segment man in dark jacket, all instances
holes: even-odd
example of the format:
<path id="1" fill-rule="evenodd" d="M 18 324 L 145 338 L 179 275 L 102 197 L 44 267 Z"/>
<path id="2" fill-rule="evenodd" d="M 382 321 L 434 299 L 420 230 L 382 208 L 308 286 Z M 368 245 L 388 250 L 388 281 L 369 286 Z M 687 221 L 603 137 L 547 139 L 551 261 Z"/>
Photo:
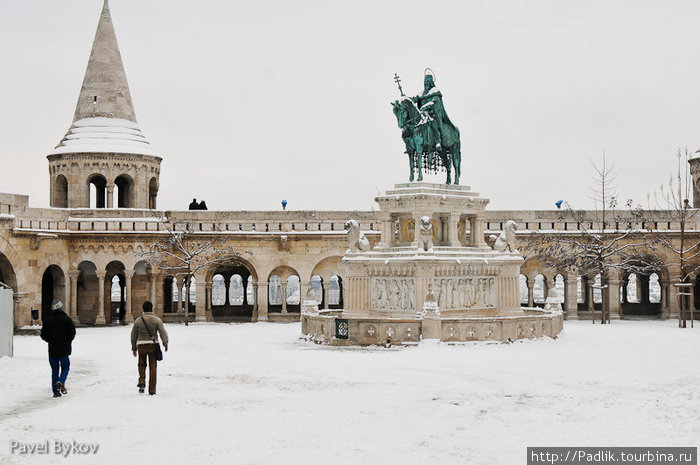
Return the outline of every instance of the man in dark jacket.
<path id="1" fill-rule="evenodd" d="M 55 398 L 67 393 L 65 384 L 70 368 L 70 362 L 69 358 L 72 350 L 71 343 L 76 335 L 75 326 L 71 318 L 64 311 L 63 303 L 55 299 L 51 305 L 51 311 L 49 315 L 45 320 L 41 331 L 41 338 L 48 343 L 49 362 L 52 370 L 52 382 L 51 386 Z"/>

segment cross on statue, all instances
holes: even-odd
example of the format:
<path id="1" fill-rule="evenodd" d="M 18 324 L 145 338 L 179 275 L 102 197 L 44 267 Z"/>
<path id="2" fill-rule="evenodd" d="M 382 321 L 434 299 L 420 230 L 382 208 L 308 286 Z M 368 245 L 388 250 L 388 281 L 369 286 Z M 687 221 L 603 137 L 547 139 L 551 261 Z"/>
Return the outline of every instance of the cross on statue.
<path id="1" fill-rule="evenodd" d="M 374 327 L 370 326 L 367 331 L 367 332 L 369 336 L 373 336 L 375 332 L 375 331 Z"/>
<path id="2" fill-rule="evenodd" d="M 394 334 L 394 329 L 391 327 L 389 327 L 386 331 L 387 336 L 392 337 Z"/>
<path id="3" fill-rule="evenodd" d="M 406 95 L 403 92 L 401 84 L 400 85 L 401 80 L 397 73 L 395 73 L 394 79 L 400 91 L 402 97 Z"/>

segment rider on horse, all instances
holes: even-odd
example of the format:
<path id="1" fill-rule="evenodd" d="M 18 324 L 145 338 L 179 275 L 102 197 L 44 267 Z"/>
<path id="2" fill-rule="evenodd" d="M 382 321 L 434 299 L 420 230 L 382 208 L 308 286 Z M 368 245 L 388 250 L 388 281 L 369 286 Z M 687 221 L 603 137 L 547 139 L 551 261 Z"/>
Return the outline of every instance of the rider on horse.
<path id="1" fill-rule="evenodd" d="M 417 104 L 420 110 L 428 113 L 431 119 L 428 123 L 435 141 L 435 145 L 436 149 L 440 149 L 444 142 L 443 138 L 445 133 L 444 126 L 448 124 L 452 126 L 451 122 L 445 111 L 441 92 L 436 88 L 434 80 L 434 76 L 431 70 L 431 74 L 426 73 L 424 76 L 424 90 L 422 94 L 411 99 Z"/>

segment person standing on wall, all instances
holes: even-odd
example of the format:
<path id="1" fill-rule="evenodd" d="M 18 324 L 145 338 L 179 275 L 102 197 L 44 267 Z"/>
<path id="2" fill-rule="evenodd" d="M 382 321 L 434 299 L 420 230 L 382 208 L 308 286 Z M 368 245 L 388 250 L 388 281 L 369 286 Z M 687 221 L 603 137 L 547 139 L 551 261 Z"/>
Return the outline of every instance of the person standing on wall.
<path id="1" fill-rule="evenodd" d="M 69 357 L 72 351 L 72 343 L 76 334 L 75 326 L 72 320 L 64 311 L 63 303 L 58 300 L 53 300 L 51 307 L 51 312 L 44 322 L 40 334 L 41 338 L 48 343 L 49 362 L 52 370 L 52 377 L 51 386 L 54 397 L 61 397 L 62 394 L 67 394 L 67 390 L 65 386 L 70 367 L 70 361 Z"/>
<path id="2" fill-rule="evenodd" d="M 145 388 L 145 376 L 147 361 L 149 368 L 149 384 L 148 389 L 149 395 L 156 395 L 157 369 L 157 361 L 163 358 L 158 340 L 158 334 L 160 334 L 166 353 L 168 349 L 168 335 L 160 318 L 153 314 L 153 305 L 149 300 L 143 303 L 143 314 L 134 322 L 131 333 L 131 343 L 133 356 L 138 358 L 138 370 L 139 376 L 137 386 L 142 394 Z"/>

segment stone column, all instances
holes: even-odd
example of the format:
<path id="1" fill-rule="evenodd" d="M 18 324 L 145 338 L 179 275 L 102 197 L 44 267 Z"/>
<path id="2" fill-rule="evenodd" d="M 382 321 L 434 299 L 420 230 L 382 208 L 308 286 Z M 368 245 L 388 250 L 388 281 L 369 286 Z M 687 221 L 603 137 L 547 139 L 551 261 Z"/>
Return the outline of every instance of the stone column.
<path id="1" fill-rule="evenodd" d="M 125 290 L 125 300 L 126 304 L 125 315 L 125 323 L 130 325 L 134 321 L 132 313 L 132 279 L 134 274 L 134 270 L 125 270 L 125 283 L 126 281 Z"/>
<path id="2" fill-rule="evenodd" d="M 477 247 L 478 245 L 477 235 L 478 235 L 476 223 L 476 217 L 472 216 L 471 216 L 467 218 L 470 224 L 469 246 L 473 247 Z"/>
<path id="3" fill-rule="evenodd" d="M 650 276 L 646 275 L 637 275 L 637 285 L 638 299 L 640 304 L 650 305 L 649 286 L 650 280 Z"/>
<path id="4" fill-rule="evenodd" d="M 256 303 L 258 307 L 258 321 L 268 321 L 268 303 L 269 299 L 268 282 L 258 282 L 256 288 Z"/>
<path id="5" fill-rule="evenodd" d="M 98 284 L 98 301 L 96 318 L 95 323 L 97 325 L 106 325 L 105 310 L 105 272 L 97 272 Z M 111 309 L 111 291 L 110 294 L 109 304 L 110 311 Z M 111 316 L 111 311 L 110 312 L 110 318 Z"/>
<path id="6" fill-rule="evenodd" d="M 252 303 L 253 307 L 253 311 L 252 320 L 253 322 L 257 322 L 259 318 L 258 310 L 258 295 L 257 297 L 258 287 L 257 282 L 253 282 L 252 287 L 253 285 L 253 297 L 252 295 L 253 301 Z"/>
<path id="7" fill-rule="evenodd" d="M 70 270 L 68 271 L 70 282 L 70 296 L 69 311 L 69 315 L 76 325 L 79 321 L 77 310 L 77 288 L 78 278 L 80 274 L 80 270 Z"/>
<path id="8" fill-rule="evenodd" d="M 287 284 L 288 283 L 284 282 L 281 284 L 282 292 L 282 313 L 285 314 L 287 313 Z"/>
<path id="9" fill-rule="evenodd" d="M 411 246 L 415 248 L 418 248 L 420 243 L 420 218 L 425 215 L 421 214 L 414 214 L 413 218 L 414 224 L 414 239 Z"/>
<path id="10" fill-rule="evenodd" d="M 211 280 L 206 283 L 206 299 L 205 316 L 207 321 L 213 321 L 212 304 L 213 282 Z"/>
<path id="11" fill-rule="evenodd" d="M 489 247 L 488 246 L 485 241 L 484 235 L 485 231 L 485 221 L 483 217 L 477 216 L 475 219 L 476 236 L 477 246 L 481 248 Z"/>
<path id="12" fill-rule="evenodd" d="M 244 306 L 244 307 L 248 305 L 247 298 L 247 277 L 243 276 L 241 276 L 241 281 L 243 292 L 243 297 L 242 306 Z"/>
<path id="13" fill-rule="evenodd" d="M 552 287 L 554 287 L 554 278 L 550 278 L 549 276 L 544 276 L 543 274 L 543 284 L 542 282 L 543 295 L 546 303 L 546 300 L 549 295 L 550 283 L 552 283 Z"/>
<path id="14" fill-rule="evenodd" d="M 587 308 L 589 312 L 593 312 L 595 310 L 594 303 L 594 296 L 592 284 L 590 279 L 585 280 L 586 294 L 586 300 Z"/>
<path id="15" fill-rule="evenodd" d="M 184 284 L 184 278 L 183 280 L 179 280 L 175 283 L 177 283 L 178 296 L 177 313 L 182 313 L 184 312 L 183 303 L 183 296 L 184 292 L 186 292 L 186 286 L 182 285 Z M 185 291 L 183 291 L 184 287 Z"/>
<path id="16" fill-rule="evenodd" d="M 448 225 L 447 223 L 448 231 L 448 236 L 447 245 L 451 247 L 460 247 L 461 245 L 459 238 L 458 227 L 460 218 L 459 214 L 450 213 L 448 217 Z"/>
<path id="17" fill-rule="evenodd" d="M 672 291 L 673 289 L 670 281 L 665 280 L 661 281 L 660 279 L 661 293 L 661 300 L 660 304 L 661 306 L 661 319 L 669 319 L 670 315 L 670 307 L 671 299 L 675 297 Z"/>
<path id="18" fill-rule="evenodd" d="M 390 216 L 381 215 L 380 219 L 381 229 L 381 238 L 379 244 L 376 246 L 379 248 L 387 248 L 392 247 L 393 243 L 393 222 Z"/>
<path id="19" fill-rule="evenodd" d="M 105 208 L 114 208 L 114 200 L 113 202 L 115 184 L 113 183 L 107 183 L 106 186 L 106 199 Z"/>
<path id="20" fill-rule="evenodd" d="M 329 282 L 324 278 L 322 282 L 322 299 L 321 308 L 324 309 L 329 309 L 328 304 L 329 300 L 328 296 L 329 286 Z"/>
<path id="21" fill-rule="evenodd" d="M 205 310 L 207 300 L 206 297 L 206 277 L 203 275 L 198 275 L 194 277 L 196 281 L 195 285 L 196 289 L 195 317 L 195 321 L 199 322 L 206 321 Z"/>
<path id="22" fill-rule="evenodd" d="M 527 283 L 528 291 L 528 307 L 534 307 L 534 279 L 528 279 Z"/>
<path id="23" fill-rule="evenodd" d="M 230 284 L 232 277 L 233 276 L 224 276 L 225 294 L 225 300 L 224 305 L 229 307 L 230 303 Z"/>
<path id="24" fill-rule="evenodd" d="M 621 282 L 618 276 L 611 276 L 608 280 L 607 299 L 608 297 L 608 306 L 610 313 L 610 320 L 618 320 L 623 318 L 622 307 L 620 301 L 620 290 Z"/>
<path id="25" fill-rule="evenodd" d="M 568 275 L 565 282 L 564 297 L 565 301 L 564 303 L 566 314 L 566 319 L 571 320 L 578 320 L 578 311 L 577 280 L 575 275 Z"/>
<path id="26" fill-rule="evenodd" d="M 153 305 L 154 309 L 154 311 L 157 315 L 158 311 L 155 309 L 158 307 L 156 301 L 156 283 L 158 279 L 158 274 L 152 271 L 151 271 L 149 276 L 150 280 L 150 301 Z"/>

